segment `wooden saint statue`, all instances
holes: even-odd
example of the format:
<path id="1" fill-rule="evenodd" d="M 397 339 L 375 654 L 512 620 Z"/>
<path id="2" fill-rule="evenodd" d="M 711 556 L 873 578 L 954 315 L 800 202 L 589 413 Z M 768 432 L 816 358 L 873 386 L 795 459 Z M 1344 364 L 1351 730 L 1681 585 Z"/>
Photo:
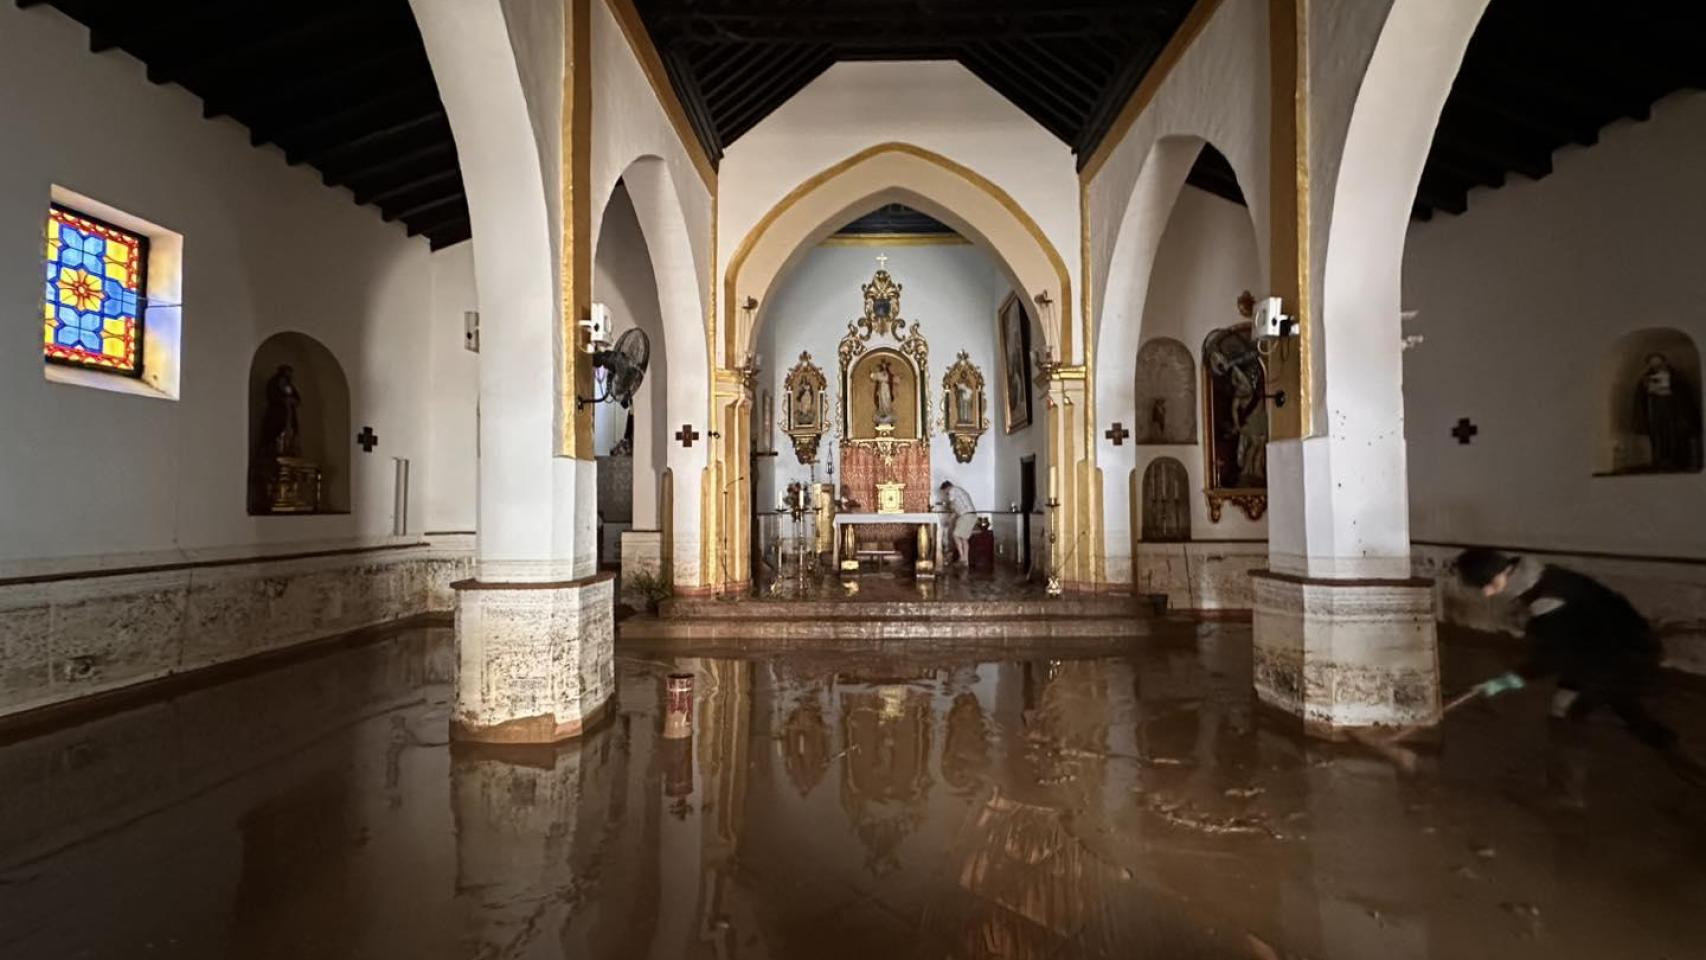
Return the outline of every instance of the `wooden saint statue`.
<path id="1" fill-rule="evenodd" d="M 1659 471 L 1692 471 L 1700 468 L 1700 425 L 1699 412 L 1695 404 L 1695 387 L 1679 372 L 1674 369 L 1663 354 L 1655 353 L 1646 357 L 1646 366 L 1636 384 L 1635 419 L 1636 432 L 1648 438 L 1651 452 L 1650 468 Z"/>
<path id="2" fill-rule="evenodd" d="M 263 414 L 259 455 L 275 457 L 298 457 L 301 452 L 298 412 L 302 397 L 293 382 L 293 369 L 288 365 L 281 365 L 266 385 L 266 403 Z"/>

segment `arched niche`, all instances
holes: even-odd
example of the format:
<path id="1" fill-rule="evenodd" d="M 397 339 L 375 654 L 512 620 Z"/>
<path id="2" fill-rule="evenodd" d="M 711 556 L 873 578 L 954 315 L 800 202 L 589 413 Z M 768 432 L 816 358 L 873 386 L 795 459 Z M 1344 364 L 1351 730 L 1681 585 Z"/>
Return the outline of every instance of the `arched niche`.
<path id="1" fill-rule="evenodd" d="M 1182 542 L 1191 540 L 1190 483 L 1188 473 L 1182 462 L 1172 457 L 1160 457 L 1151 462 L 1144 471 L 1141 489 L 1141 540 L 1145 542 Z"/>
<path id="2" fill-rule="evenodd" d="M 1183 343 L 1173 338 L 1159 337 L 1148 341 L 1138 350 L 1133 390 L 1135 403 L 1134 439 L 1137 444 L 1193 444 L 1197 442 L 1197 378 L 1195 361 L 1190 349 Z"/>
<path id="3" fill-rule="evenodd" d="M 349 512 L 352 437 L 349 388 L 343 369 L 333 353 L 315 338 L 298 332 L 283 332 L 269 337 L 258 346 L 252 358 L 249 376 L 248 419 L 248 502 L 250 515 L 309 513 L 345 513 Z M 311 509 L 281 508 L 265 493 L 267 475 L 278 468 L 274 461 L 282 456 L 318 467 L 320 484 Z M 296 394 L 294 440 L 290 450 L 280 452 L 276 438 L 281 407 L 275 382 L 283 368 L 289 368 L 289 380 Z M 299 495 L 304 501 L 309 493 L 304 489 Z M 269 403 L 274 413 L 269 419 Z"/>
<path id="4" fill-rule="evenodd" d="M 1701 361 L 1698 349 L 1689 334 L 1672 328 L 1650 328 L 1629 333 L 1615 342 L 1601 361 L 1599 422 L 1596 473 L 1611 474 L 1698 472 L 1702 466 Z"/>

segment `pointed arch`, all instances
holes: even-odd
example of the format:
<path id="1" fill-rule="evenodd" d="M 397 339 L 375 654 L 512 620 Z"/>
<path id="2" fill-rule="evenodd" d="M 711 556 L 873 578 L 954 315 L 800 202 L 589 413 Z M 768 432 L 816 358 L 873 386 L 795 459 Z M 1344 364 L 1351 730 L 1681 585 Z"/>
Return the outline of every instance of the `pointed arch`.
<path id="1" fill-rule="evenodd" d="M 725 360 L 732 361 L 750 349 L 762 324 L 764 301 L 782 276 L 817 242 L 860 213 L 885 203 L 902 202 L 937 218 L 992 254 L 1016 287 L 1032 298 L 1045 294 L 1056 305 L 1042 320 L 1045 340 L 1057 356 L 1070 356 L 1072 321 L 1071 277 L 1066 263 L 1035 220 L 1006 191 L 968 167 L 913 144 L 890 142 L 867 148 L 804 180 L 760 218 L 731 256 L 723 280 L 723 320 Z M 740 304 L 749 297 L 757 299 L 759 307 L 750 318 L 741 316 Z"/>

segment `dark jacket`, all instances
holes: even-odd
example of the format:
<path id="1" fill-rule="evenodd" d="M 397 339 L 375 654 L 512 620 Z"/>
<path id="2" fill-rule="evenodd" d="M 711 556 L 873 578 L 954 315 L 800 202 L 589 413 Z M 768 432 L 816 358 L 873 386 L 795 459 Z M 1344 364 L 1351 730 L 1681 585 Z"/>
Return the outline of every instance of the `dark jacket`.
<path id="1" fill-rule="evenodd" d="M 1524 559 L 1513 573 L 1513 584 L 1528 615 L 1526 632 L 1531 652 L 1517 672 L 1527 680 L 1555 674 L 1563 685 L 1585 691 L 1617 692 L 1637 690 L 1652 678 L 1662 658 L 1662 647 L 1647 620 L 1620 594 L 1589 577 L 1567 569 Z"/>

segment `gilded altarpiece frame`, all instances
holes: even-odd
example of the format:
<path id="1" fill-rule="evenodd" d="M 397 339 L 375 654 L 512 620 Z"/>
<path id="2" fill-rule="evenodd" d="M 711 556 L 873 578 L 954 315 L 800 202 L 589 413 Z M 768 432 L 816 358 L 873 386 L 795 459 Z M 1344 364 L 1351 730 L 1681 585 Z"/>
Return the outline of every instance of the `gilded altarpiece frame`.
<path id="1" fill-rule="evenodd" d="M 840 434 L 846 444 L 873 446 L 882 460 L 889 463 L 901 445 L 926 444 L 930 435 L 930 419 L 925 397 L 929 346 L 918 327 L 902 318 L 900 311 L 900 288 L 885 270 L 879 269 L 870 283 L 863 285 L 864 315 L 849 324 L 848 331 L 837 346 L 840 366 Z M 886 381 L 891 415 L 885 416 L 878 397 Z"/>
<path id="2" fill-rule="evenodd" d="M 987 401 L 984 376 L 977 366 L 971 362 L 967 351 L 961 351 L 955 362 L 943 376 L 943 424 L 956 458 L 961 463 L 972 462 L 980 437 L 988 430 Z"/>
<path id="3" fill-rule="evenodd" d="M 828 403 L 826 374 L 813 362 L 809 352 L 802 352 L 798 362 L 788 373 L 784 382 L 784 432 L 791 439 L 799 464 L 806 465 L 817 461 L 820 441 L 827 428 L 826 408 Z"/>

